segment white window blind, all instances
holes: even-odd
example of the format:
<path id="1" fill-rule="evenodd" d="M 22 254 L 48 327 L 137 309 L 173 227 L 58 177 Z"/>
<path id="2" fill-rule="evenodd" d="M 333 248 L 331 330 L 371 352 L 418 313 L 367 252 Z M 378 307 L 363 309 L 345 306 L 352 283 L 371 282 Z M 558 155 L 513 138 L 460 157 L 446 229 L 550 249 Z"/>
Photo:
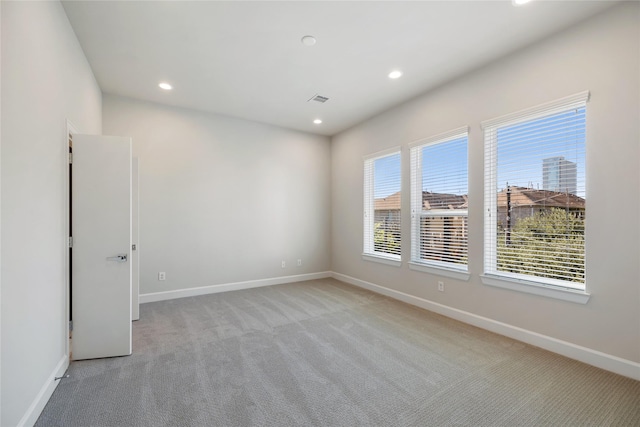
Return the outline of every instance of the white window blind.
<path id="1" fill-rule="evenodd" d="M 438 267 L 454 268 L 467 271 L 468 214 L 468 187 L 467 154 L 468 128 L 462 128 L 425 140 L 410 144 L 411 186 L 412 201 L 411 205 L 412 229 L 412 262 Z"/>
<path id="2" fill-rule="evenodd" d="M 381 153 L 377 153 L 364 159 L 364 254 L 387 258 L 400 261 L 401 249 L 401 156 L 398 148 Z"/>
<path id="3" fill-rule="evenodd" d="M 568 288 L 585 290 L 585 221 L 586 213 L 585 168 L 586 108 L 588 91 L 535 109 L 485 123 L 485 273 Z"/>

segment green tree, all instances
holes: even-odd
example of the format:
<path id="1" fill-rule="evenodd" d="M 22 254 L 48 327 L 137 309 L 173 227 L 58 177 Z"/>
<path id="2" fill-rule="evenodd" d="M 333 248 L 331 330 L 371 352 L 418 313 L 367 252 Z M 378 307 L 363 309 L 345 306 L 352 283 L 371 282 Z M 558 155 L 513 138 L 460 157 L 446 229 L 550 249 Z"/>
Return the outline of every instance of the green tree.
<path id="1" fill-rule="evenodd" d="M 584 220 L 561 208 L 553 208 L 549 211 L 536 213 L 535 215 L 518 220 L 508 236 L 507 230 L 498 230 L 498 270 L 561 280 L 579 282 L 584 282 Z"/>
<path id="2" fill-rule="evenodd" d="M 385 224 L 381 222 L 376 222 L 374 225 L 374 250 L 377 252 L 389 253 L 390 254 L 401 255 L 400 236 L 400 227 L 398 223 L 392 222 Z"/>

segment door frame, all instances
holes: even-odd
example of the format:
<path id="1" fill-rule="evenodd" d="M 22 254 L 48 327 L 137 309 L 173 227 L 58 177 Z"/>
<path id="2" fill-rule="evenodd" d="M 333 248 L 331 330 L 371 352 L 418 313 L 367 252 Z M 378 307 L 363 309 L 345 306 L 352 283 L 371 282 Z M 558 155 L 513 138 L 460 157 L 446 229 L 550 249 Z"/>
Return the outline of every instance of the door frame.
<path id="1" fill-rule="evenodd" d="M 135 245 L 135 249 L 131 248 L 132 278 L 132 308 L 131 312 L 132 321 L 139 321 L 139 289 L 140 285 L 139 281 L 140 269 L 139 246 L 140 248 L 139 235 L 140 235 L 139 226 L 139 158 L 132 156 L 132 167 L 131 174 L 132 178 L 131 189 L 131 203 L 132 217 L 131 221 L 132 229 L 132 244 Z"/>
<path id="2" fill-rule="evenodd" d="M 65 352 L 70 362 L 71 358 L 70 336 L 71 328 L 71 297 L 72 299 L 71 290 L 71 248 L 69 248 L 69 238 L 71 235 L 71 186 L 69 148 L 72 146 L 72 135 L 81 133 L 75 125 L 67 118 L 66 121 L 66 131 L 63 145 L 65 171 L 64 175 L 65 201 L 64 199 L 65 223 L 64 251 L 65 275 L 65 343 Z"/>

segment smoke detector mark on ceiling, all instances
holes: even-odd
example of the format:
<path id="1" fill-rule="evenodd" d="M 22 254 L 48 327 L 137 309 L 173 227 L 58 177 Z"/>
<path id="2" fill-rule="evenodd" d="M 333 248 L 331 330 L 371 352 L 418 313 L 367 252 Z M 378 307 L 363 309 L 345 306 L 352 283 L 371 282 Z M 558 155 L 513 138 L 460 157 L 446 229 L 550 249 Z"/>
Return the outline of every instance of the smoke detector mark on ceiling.
<path id="1" fill-rule="evenodd" d="M 329 98 L 327 97 L 316 94 L 314 96 L 310 98 L 307 102 L 314 101 L 318 102 L 323 103 L 329 100 Z"/>

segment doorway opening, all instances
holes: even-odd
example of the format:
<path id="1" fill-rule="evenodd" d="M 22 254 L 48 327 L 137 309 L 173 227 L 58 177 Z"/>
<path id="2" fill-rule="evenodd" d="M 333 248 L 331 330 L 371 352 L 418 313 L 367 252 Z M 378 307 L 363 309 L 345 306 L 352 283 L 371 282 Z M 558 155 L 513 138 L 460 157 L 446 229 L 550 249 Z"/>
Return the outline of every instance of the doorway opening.
<path id="1" fill-rule="evenodd" d="M 66 309 L 68 320 L 67 325 L 66 342 L 67 346 L 66 350 L 69 360 L 72 360 L 72 341 L 73 327 L 72 304 L 73 297 L 72 288 L 72 276 L 73 256 L 72 248 L 73 244 L 72 215 L 72 169 L 73 147 L 73 135 L 78 133 L 76 128 L 67 118 L 66 123 L 66 133 L 65 150 L 67 154 L 65 160 L 68 168 L 66 188 L 66 196 L 67 216 L 67 250 L 66 254 L 67 258 L 66 266 L 67 270 L 66 274 L 67 280 L 66 288 L 67 290 L 67 305 Z"/>

